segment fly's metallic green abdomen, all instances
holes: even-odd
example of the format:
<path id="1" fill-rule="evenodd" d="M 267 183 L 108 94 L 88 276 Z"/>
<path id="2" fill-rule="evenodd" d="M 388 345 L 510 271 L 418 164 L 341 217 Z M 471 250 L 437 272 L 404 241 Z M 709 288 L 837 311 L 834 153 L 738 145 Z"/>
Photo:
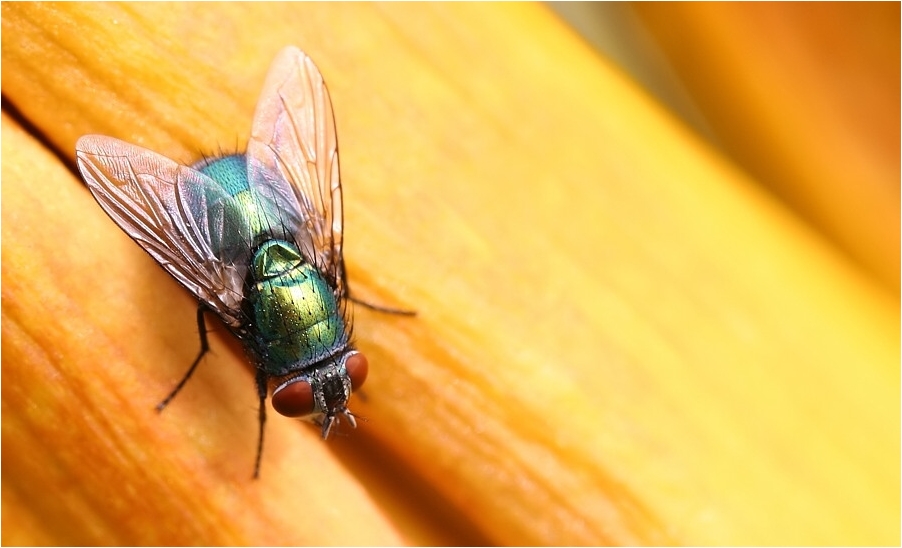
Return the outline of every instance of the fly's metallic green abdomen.
<path id="1" fill-rule="evenodd" d="M 305 260 L 295 244 L 280 238 L 285 212 L 277 211 L 267 197 L 249 187 L 245 155 L 232 155 L 199 164 L 197 168 L 218 183 L 228 199 L 211 200 L 213 211 L 222 211 L 221 224 L 218 215 L 211 218 L 211 232 L 219 235 L 217 252 L 233 260 L 251 261 L 251 279 L 245 295 L 248 318 L 246 342 L 260 365 L 271 376 L 282 376 L 304 369 L 336 354 L 348 345 L 346 329 L 332 290 L 315 267 Z"/>
<path id="2" fill-rule="evenodd" d="M 253 285 L 246 296 L 250 320 L 250 345 L 269 375 L 279 376 L 303 369 L 334 355 L 344 349 L 348 343 L 344 322 L 331 289 L 314 266 L 306 262 L 294 245 L 286 241 L 270 240 L 263 244 L 255 254 L 252 269 Z"/>

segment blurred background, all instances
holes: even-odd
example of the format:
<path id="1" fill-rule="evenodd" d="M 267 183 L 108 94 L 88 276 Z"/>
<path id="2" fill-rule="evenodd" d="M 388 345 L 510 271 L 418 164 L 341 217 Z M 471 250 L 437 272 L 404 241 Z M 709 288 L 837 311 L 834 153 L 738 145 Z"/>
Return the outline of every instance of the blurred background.
<path id="1" fill-rule="evenodd" d="M 806 220 L 898 295 L 899 291 L 900 115 L 900 3 L 659 3 L 555 2 L 547 4 L 592 45 L 612 60 L 658 100 Z"/>

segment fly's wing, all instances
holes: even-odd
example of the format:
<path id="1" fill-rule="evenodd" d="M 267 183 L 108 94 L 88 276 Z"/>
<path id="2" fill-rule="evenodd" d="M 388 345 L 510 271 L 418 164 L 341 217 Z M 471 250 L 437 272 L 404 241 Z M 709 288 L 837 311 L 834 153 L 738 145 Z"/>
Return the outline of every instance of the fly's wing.
<path id="1" fill-rule="evenodd" d="M 345 294 L 342 249 L 342 202 L 336 132 L 331 103 L 323 78 L 311 59 L 296 47 L 287 47 L 278 54 L 269 71 L 256 109 L 247 154 L 249 183 L 256 193 L 268 196 L 285 207 L 285 215 L 296 220 L 295 240 L 306 259 L 317 267 L 340 296 Z"/>
<path id="2" fill-rule="evenodd" d="M 77 165 L 89 189 L 99 204 L 114 221 L 167 271 L 232 327 L 240 327 L 240 305 L 243 295 L 243 282 L 247 266 L 225 263 L 213 252 L 210 221 L 218 222 L 210 216 L 231 198 L 210 178 L 199 172 L 151 151 L 109 137 L 90 135 L 79 139 L 76 146 Z"/>

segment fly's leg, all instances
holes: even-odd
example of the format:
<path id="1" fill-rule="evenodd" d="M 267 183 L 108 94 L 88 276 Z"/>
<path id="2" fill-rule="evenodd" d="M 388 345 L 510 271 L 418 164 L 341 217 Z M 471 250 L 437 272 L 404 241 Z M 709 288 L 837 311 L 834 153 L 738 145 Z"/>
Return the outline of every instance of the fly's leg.
<path id="1" fill-rule="evenodd" d="M 264 436 L 264 427 L 266 419 L 266 411 L 265 404 L 268 391 L 267 384 L 268 376 L 264 369 L 257 369 L 256 380 L 260 406 L 259 407 L 259 432 L 257 452 L 253 478 L 255 479 L 259 478 L 259 474 L 262 456 Z"/>
<path id="2" fill-rule="evenodd" d="M 358 304 L 370 309 L 378 312 L 392 314 L 408 316 L 415 316 L 417 311 L 392 308 L 379 305 L 372 304 L 349 295 L 346 295 L 348 299 L 356 304 Z"/>
<path id="3" fill-rule="evenodd" d="M 207 337 L 207 332 L 205 324 L 204 313 L 207 307 L 200 303 L 197 312 L 197 323 L 201 346 L 199 353 L 183 378 L 169 395 L 160 403 L 156 407 L 157 411 L 161 412 L 180 391 L 191 376 L 204 355 L 209 351 L 209 347 Z"/>
<path id="4" fill-rule="evenodd" d="M 342 268 L 342 296 L 355 303 L 378 312 L 392 314 L 408 316 L 415 316 L 417 311 L 399 309 L 381 306 L 369 303 L 351 296 L 347 279 L 347 273 Z"/>

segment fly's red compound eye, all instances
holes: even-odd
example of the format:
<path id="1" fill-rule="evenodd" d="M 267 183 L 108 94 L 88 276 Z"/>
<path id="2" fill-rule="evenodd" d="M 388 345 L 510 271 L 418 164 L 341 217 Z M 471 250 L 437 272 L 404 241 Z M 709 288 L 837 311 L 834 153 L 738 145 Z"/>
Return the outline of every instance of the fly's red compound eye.
<path id="1" fill-rule="evenodd" d="M 276 389 L 272 396 L 272 406 L 279 413 L 285 416 L 295 418 L 308 416 L 314 412 L 315 405 L 312 388 L 309 382 L 303 380 L 299 380 L 282 386 Z"/>
<path id="2" fill-rule="evenodd" d="M 365 381 L 368 373 L 368 361 L 364 355 L 360 353 L 354 353 L 345 359 L 345 367 L 349 378 L 350 378 L 353 390 L 358 390 Z"/>
<path id="3" fill-rule="evenodd" d="M 316 405 L 312 385 L 302 377 L 277 387 L 271 398 L 273 408 L 282 415 L 293 418 L 299 418 L 309 416 L 315 412 Z M 365 381 L 368 373 L 368 361 L 362 354 L 355 352 L 346 358 L 344 363 L 348 378 L 350 379 L 352 391 L 359 389 Z"/>

